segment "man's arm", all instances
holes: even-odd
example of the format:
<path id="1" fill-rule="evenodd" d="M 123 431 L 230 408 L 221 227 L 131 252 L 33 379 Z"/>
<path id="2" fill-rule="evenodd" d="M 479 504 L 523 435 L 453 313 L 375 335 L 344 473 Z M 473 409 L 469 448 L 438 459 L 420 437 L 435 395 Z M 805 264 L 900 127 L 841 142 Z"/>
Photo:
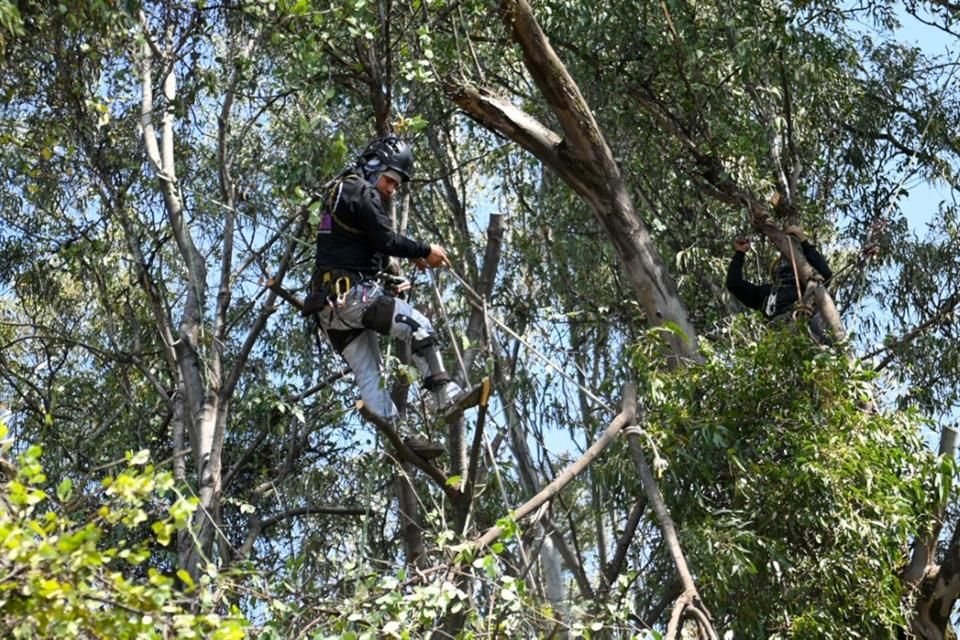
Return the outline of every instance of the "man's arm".
<path id="1" fill-rule="evenodd" d="M 392 229 L 390 219 L 383 207 L 379 194 L 375 189 L 362 185 L 362 191 L 354 206 L 353 217 L 369 242 L 377 252 L 390 256 L 414 259 L 427 258 L 431 253 L 431 245 L 396 233 Z"/>
<path id="2" fill-rule="evenodd" d="M 762 311 L 764 302 L 770 293 L 770 284 L 757 285 L 744 279 L 742 271 L 745 260 L 745 253 L 749 248 L 749 242 L 738 239 L 735 243 L 735 253 L 728 267 L 725 286 L 741 303 L 748 307 Z"/>
<path id="3" fill-rule="evenodd" d="M 824 283 L 828 283 L 832 276 L 832 271 L 821 253 L 808 241 L 804 240 L 801 245 L 804 255 L 808 263 L 817 271 L 824 277 Z"/>
<path id="4" fill-rule="evenodd" d="M 820 253 L 808 240 L 802 229 L 797 225 L 790 225 L 784 231 L 786 234 L 791 235 L 799 241 L 805 258 L 810 265 L 824 278 L 824 283 L 829 282 L 832 276 L 832 272 L 825 259 Z"/>

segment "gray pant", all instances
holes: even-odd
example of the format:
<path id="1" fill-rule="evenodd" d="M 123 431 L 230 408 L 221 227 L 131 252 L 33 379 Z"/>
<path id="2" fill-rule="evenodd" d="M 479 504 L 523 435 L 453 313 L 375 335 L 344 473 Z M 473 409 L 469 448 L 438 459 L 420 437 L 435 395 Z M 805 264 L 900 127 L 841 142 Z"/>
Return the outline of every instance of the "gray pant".
<path id="1" fill-rule="evenodd" d="M 807 325 L 808 332 L 815 342 L 821 345 L 828 346 L 833 345 L 834 341 L 821 313 L 818 309 L 808 320 Z M 780 327 L 792 326 L 795 316 L 793 312 L 785 312 L 770 319 L 769 322 L 770 326 L 779 328 Z"/>
<path id="2" fill-rule="evenodd" d="M 393 309 L 390 315 L 389 336 L 410 341 L 414 330 L 410 324 L 396 321 L 398 316 L 407 316 L 429 334 L 433 336 L 434 330 L 429 320 L 404 300 L 387 295 L 380 284 L 374 281 L 365 281 L 355 285 L 337 304 L 332 303 L 316 314 L 323 331 L 360 331 L 342 350 L 341 354 L 353 373 L 363 402 L 374 412 L 386 418 L 394 418 L 398 413 L 384 382 L 382 358 L 376 331 L 365 326 L 362 321 L 365 312 L 381 298 L 393 301 Z M 426 379 L 431 373 L 426 360 L 415 355 L 412 360 Z"/>

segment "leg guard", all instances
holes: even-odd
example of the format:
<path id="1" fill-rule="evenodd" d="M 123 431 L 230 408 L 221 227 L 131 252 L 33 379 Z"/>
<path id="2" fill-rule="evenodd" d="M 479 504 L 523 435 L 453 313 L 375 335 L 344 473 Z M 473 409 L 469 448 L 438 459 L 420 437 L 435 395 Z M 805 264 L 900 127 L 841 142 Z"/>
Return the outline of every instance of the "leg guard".
<path id="1" fill-rule="evenodd" d="M 403 314 L 398 314 L 394 320 L 398 323 L 404 324 L 410 327 L 412 331 L 411 342 L 411 348 L 414 355 L 424 359 L 431 374 L 424 379 L 424 387 L 432 391 L 442 387 L 451 380 L 439 356 L 434 337 L 412 318 Z"/>

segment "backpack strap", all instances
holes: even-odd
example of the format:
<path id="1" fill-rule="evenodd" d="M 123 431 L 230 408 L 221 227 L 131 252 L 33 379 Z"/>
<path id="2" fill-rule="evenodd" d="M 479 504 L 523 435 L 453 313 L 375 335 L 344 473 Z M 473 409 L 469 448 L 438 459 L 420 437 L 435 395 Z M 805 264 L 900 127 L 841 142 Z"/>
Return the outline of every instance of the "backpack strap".
<path id="1" fill-rule="evenodd" d="M 341 217 L 337 215 L 337 210 L 341 197 L 344 184 L 347 180 L 356 180 L 361 179 L 355 174 L 348 174 L 338 183 L 333 201 L 327 208 L 333 221 L 344 231 L 353 235 L 363 235 L 363 231 L 353 226 L 346 223 Z"/>

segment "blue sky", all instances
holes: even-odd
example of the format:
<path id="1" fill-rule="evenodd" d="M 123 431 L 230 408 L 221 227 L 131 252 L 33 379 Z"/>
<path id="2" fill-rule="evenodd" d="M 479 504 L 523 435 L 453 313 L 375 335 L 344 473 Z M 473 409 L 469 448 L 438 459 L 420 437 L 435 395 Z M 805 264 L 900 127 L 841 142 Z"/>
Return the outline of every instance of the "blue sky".
<path id="1" fill-rule="evenodd" d="M 897 10 L 902 26 L 899 35 L 904 42 L 917 46 L 929 56 L 940 56 L 953 61 L 960 59 L 960 43 L 957 38 L 938 29 L 922 23 L 905 11 L 903 7 L 898 5 Z M 951 193 L 944 182 L 935 182 L 909 181 L 904 185 L 910 192 L 904 203 L 903 208 L 913 232 L 923 235 L 925 224 L 930 221 L 939 209 L 939 203 L 945 200 L 949 202 L 957 196 Z M 956 74 L 944 78 L 944 84 L 959 82 Z"/>

